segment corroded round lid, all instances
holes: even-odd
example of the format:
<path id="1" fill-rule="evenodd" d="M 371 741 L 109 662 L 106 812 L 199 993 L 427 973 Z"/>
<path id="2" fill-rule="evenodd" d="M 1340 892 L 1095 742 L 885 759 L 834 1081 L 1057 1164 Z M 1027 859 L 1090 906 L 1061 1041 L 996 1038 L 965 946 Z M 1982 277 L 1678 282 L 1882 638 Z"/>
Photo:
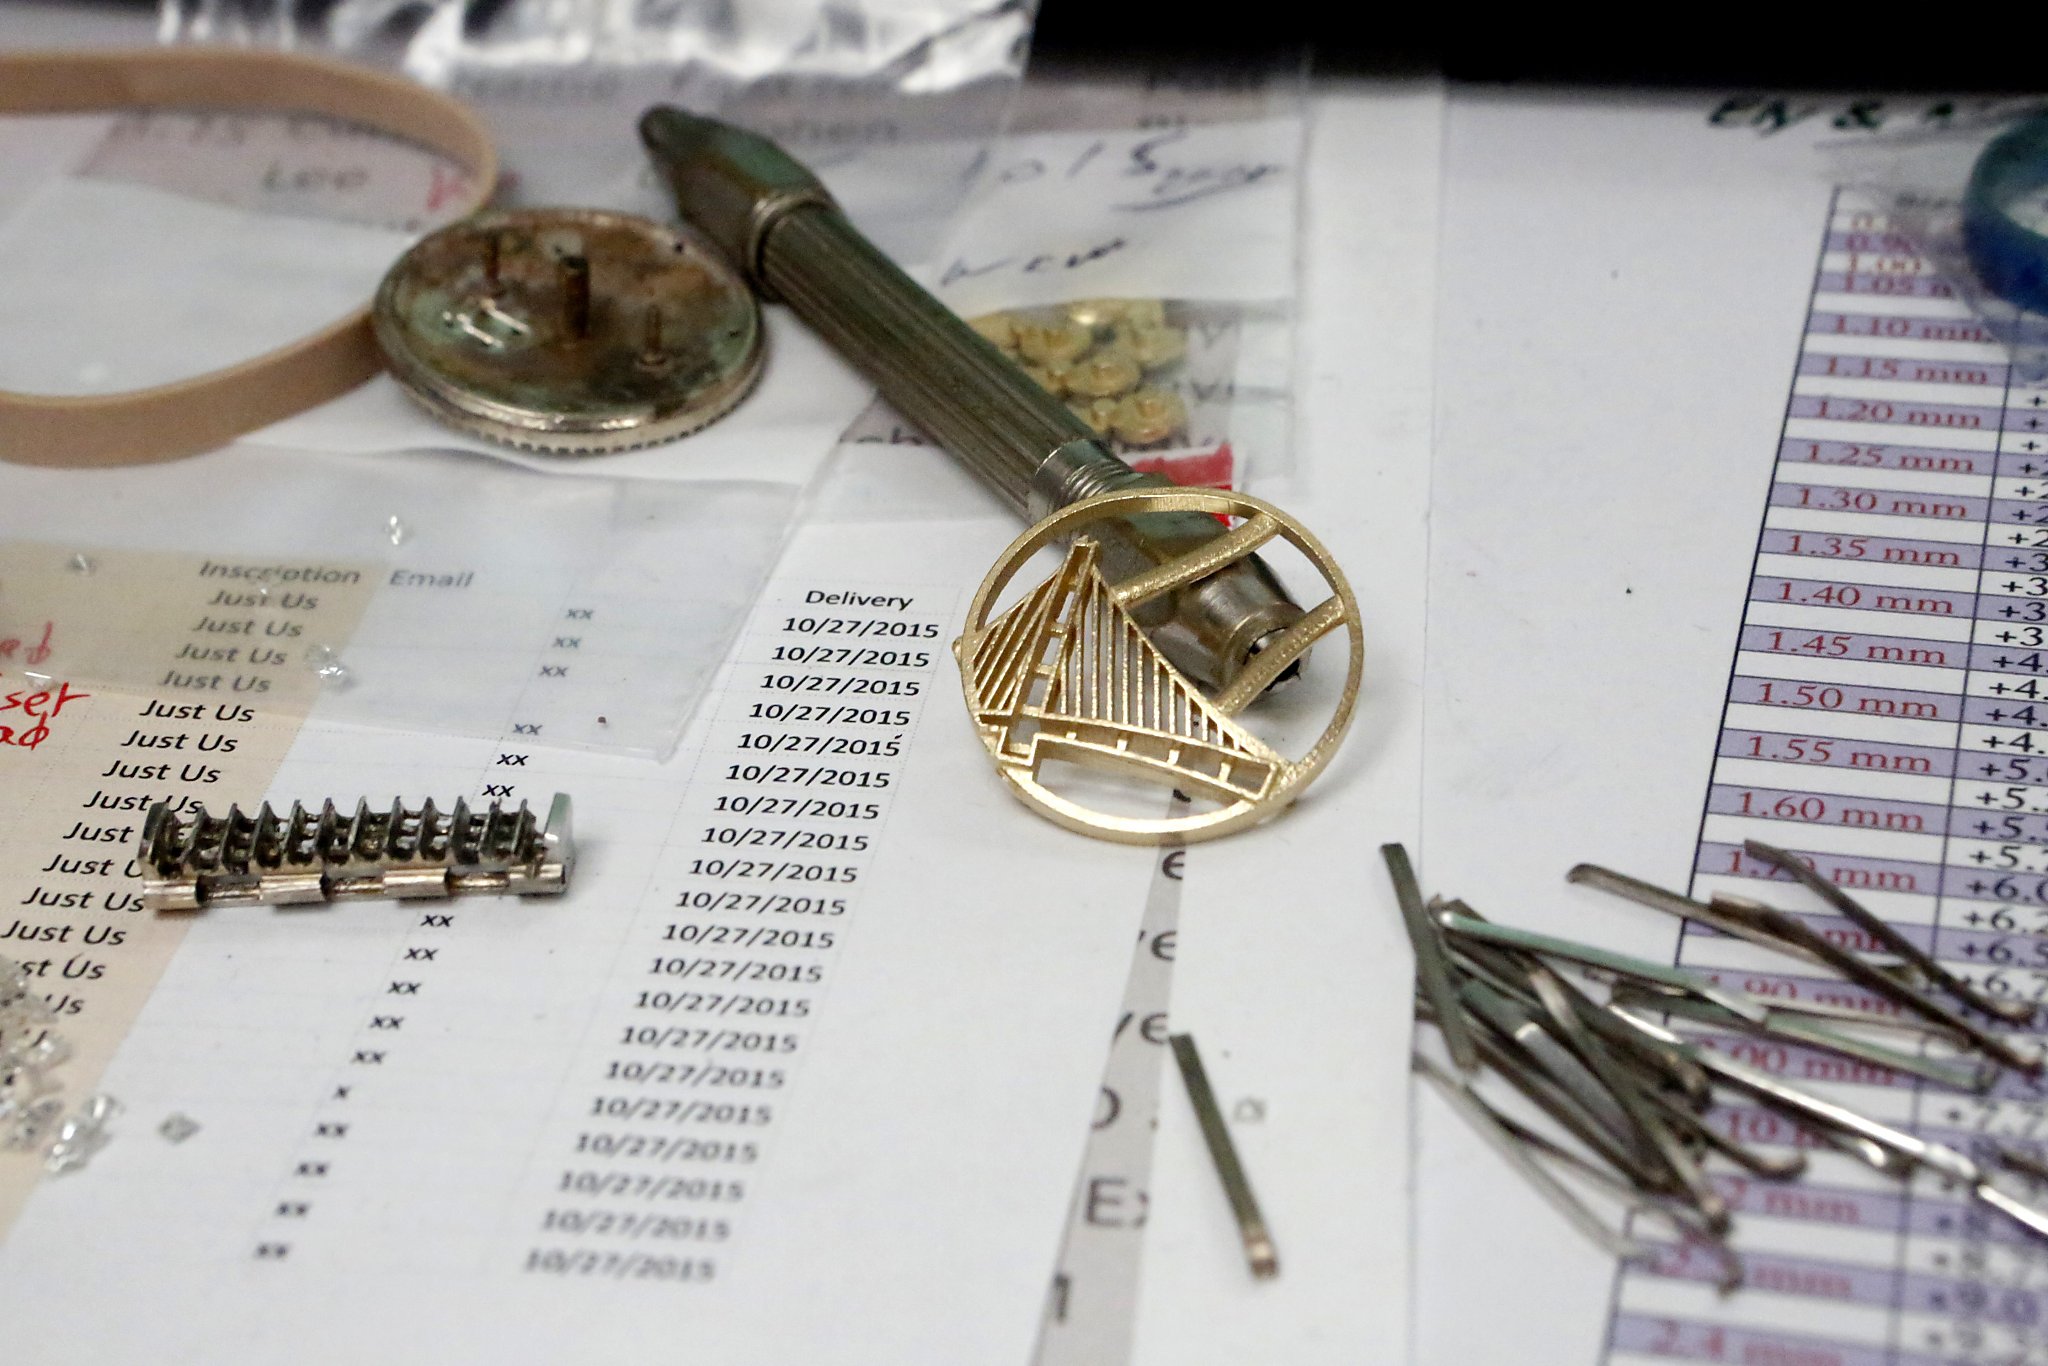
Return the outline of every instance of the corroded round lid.
<path id="1" fill-rule="evenodd" d="M 518 446 L 569 455 L 611 452 L 675 439 L 717 420 L 744 398 L 759 376 L 765 352 L 758 303 L 736 272 L 689 230 L 626 214 L 580 208 L 485 211 L 424 238 L 402 256 L 380 284 L 373 311 L 376 336 L 399 383 L 432 414 L 462 430 Z"/>

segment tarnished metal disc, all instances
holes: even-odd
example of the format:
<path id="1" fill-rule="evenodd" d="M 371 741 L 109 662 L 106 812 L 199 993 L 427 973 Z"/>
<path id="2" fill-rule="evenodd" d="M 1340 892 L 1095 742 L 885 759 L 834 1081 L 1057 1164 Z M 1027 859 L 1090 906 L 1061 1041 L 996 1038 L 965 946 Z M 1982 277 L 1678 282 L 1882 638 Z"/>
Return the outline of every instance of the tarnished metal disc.
<path id="1" fill-rule="evenodd" d="M 483 212 L 422 239 L 395 264 L 378 289 L 373 312 L 376 335 L 397 380 L 429 412 L 463 430 L 523 447 L 570 455 L 616 451 L 673 439 L 697 430 L 730 411 L 754 385 L 765 357 L 760 312 L 752 292 L 716 252 L 688 230 L 631 215 L 586 209 L 524 209 Z"/>

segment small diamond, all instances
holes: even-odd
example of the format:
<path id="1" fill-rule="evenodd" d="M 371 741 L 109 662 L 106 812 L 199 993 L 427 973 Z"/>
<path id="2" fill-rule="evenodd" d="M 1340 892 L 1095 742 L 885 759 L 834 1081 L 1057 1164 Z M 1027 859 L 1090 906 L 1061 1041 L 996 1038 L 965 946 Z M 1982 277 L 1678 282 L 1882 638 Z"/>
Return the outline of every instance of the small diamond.
<path id="1" fill-rule="evenodd" d="M 352 672 L 342 660 L 338 652 L 329 646 L 315 645 L 308 649 L 306 659 L 308 666 L 326 685 L 339 689 L 349 686 L 353 681 Z"/>
<path id="2" fill-rule="evenodd" d="M 83 553 L 74 553 L 67 562 L 69 567 L 73 572 L 83 575 L 89 575 L 95 572 L 97 566 L 95 560 Z"/>
<path id="3" fill-rule="evenodd" d="M 158 1132 L 165 1140 L 174 1144 L 182 1143 L 199 1132 L 201 1126 L 194 1120 L 181 1112 L 174 1112 L 159 1125 Z"/>
<path id="4" fill-rule="evenodd" d="M 24 1066 L 40 1071 L 59 1066 L 71 1057 L 72 1049 L 68 1041 L 54 1032 L 44 1029 L 17 1048 L 9 1044 L 0 1047 L 0 1059 L 14 1059 Z"/>
<path id="5" fill-rule="evenodd" d="M 54 1175 L 82 1169 L 111 1139 L 104 1126 L 121 1108 L 111 1096 L 96 1094 L 86 1100 L 77 1113 L 61 1122 L 44 1155 L 44 1168 Z"/>
<path id="6" fill-rule="evenodd" d="M 386 519 L 385 529 L 388 540 L 394 546 L 401 546 L 412 536 L 411 528 L 399 516 L 393 515 Z"/>
<path id="7" fill-rule="evenodd" d="M 24 1106 L 14 1115 L 0 1124 L 0 1149 L 24 1150 L 39 1147 L 50 1129 L 61 1116 L 63 1106 L 60 1098 L 54 1095 L 45 1095 Z"/>

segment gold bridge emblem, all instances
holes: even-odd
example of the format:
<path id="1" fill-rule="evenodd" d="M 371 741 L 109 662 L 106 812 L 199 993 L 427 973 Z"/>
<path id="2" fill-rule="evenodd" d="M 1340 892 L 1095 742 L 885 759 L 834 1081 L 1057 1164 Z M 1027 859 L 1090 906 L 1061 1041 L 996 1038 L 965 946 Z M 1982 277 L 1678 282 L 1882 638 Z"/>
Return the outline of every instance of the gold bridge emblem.
<path id="1" fill-rule="evenodd" d="M 1350 721 L 1362 665 L 1355 600 L 1335 563 L 1307 531 L 1277 509 L 1245 495 L 1205 489 L 1139 489 L 1107 494 L 1064 508 L 1013 543 L 976 594 L 967 629 L 955 644 L 969 713 L 1001 776 L 1028 805 L 1070 829 L 1112 840 L 1144 843 L 1211 838 L 1262 820 L 1288 804 L 1327 761 Z M 1160 653 L 1133 614 L 1143 603 L 1197 581 L 1278 536 L 1295 546 L 1329 582 L 1330 596 L 1268 641 L 1232 685 L 1209 696 Z M 1305 755 L 1291 760 L 1236 719 L 1235 713 L 1303 656 L 1318 638 L 1349 624 L 1349 670 L 1334 715 Z M 1151 512 L 1189 510 L 1240 517 L 1239 525 L 1203 550 L 1115 586 L 1104 578 L 1098 544 L 1083 529 L 1090 522 Z M 1206 809 L 1160 818 L 1117 814 L 1088 807 L 1045 782 L 1045 766 L 1056 761 L 1186 795 Z M 1059 569 L 990 621 L 990 606 L 1032 554 L 1064 535 L 1072 537 Z"/>

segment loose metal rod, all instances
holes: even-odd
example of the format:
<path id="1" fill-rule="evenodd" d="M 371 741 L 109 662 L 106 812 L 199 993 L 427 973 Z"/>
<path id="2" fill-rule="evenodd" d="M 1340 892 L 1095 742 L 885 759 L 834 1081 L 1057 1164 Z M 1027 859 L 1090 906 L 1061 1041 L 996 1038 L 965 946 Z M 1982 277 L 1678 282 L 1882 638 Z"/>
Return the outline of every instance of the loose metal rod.
<path id="1" fill-rule="evenodd" d="M 1936 1059 L 1878 1045 L 1772 1011 L 1762 1024 L 1739 1017 L 1714 1005 L 1682 997 L 1622 987 L 1615 993 L 1616 1004 L 1678 1015 L 1700 1022 L 1829 1051 L 1882 1067 L 1921 1076 L 1950 1087 L 1981 1093 L 1989 1089 L 1997 1074 L 1995 1066 L 1979 1058 L 1966 1064 Z"/>
<path id="2" fill-rule="evenodd" d="M 1684 920 L 1694 920 L 1728 936 L 1741 939 L 1773 952 L 1796 957 L 1825 966 L 1821 960 L 1805 948 L 1779 939 L 1738 918 L 1724 915 L 1712 906 L 1641 880 L 1595 864 L 1581 863 L 1567 872 L 1567 882 L 1587 885 Z"/>
<path id="3" fill-rule="evenodd" d="M 1664 1172 L 1640 1161 L 1630 1150 L 1625 1137 L 1609 1131 L 1571 1095 L 1542 1072 L 1526 1064 L 1514 1047 L 1487 1028 L 1475 1031 L 1476 1044 L 1484 1063 L 1591 1151 L 1640 1189 L 1664 1191 L 1671 1189 Z M 1416 996 L 1417 1017 L 1432 1025 L 1439 1022 L 1426 998 Z"/>
<path id="4" fill-rule="evenodd" d="M 1711 1087 L 1705 1071 L 1676 1051 L 1660 1047 L 1611 1019 L 1603 1007 L 1536 957 L 1495 947 L 1465 944 L 1465 954 L 1488 956 L 1495 964 L 1518 964 L 1529 987 L 1547 1009 L 1554 1009 L 1548 996 L 1555 995 L 1568 1004 L 1581 1029 L 1595 1035 L 1607 1046 L 1605 1053 L 1640 1082 L 1659 1092 L 1674 1085 L 1700 1106 L 1709 1103 Z M 1583 1054 L 1599 1046 L 1592 1040 L 1576 1040 Z M 1477 915 L 1459 901 L 1451 906 L 1461 913 Z"/>
<path id="5" fill-rule="evenodd" d="M 1748 1018 L 1763 1019 L 1765 1007 L 1740 994 L 1723 991 L 1697 973 L 1547 935 L 1497 925 L 1447 910 L 1438 916 L 1439 923 L 1454 933 L 1491 943 L 1575 962 L 1627 977 L 1654 982 L 1686 991 Z"/>
<path id="6" fill-rule="evenodd" d="M 1713 1235 L 1701 1213 L 1681 1198 L 1641 1190 L 1612 1172 L 1492 1105 L 1469 1083 L 1462 1088 L 1467 1097 L 1486 1110 L 1493 1120 L 1509 1135 L 1570 1170 L 1626 1204 L 1631 1211 L 1658 1217 L 1670 1225 L 1681 1237 L 1712 1239 Z"/>
<path id="7" fill-rule="evenodd" d="M 1467 1009 L 1513 1043 L 1532 1065 L 1573 1096 L 1584 1109 L 1615 1135 L 1632 1135 L 1640 1128 L 1620 1097 L 1571 1050 L 1553 1036 L 1533 1014 L 1479 980 L 1468 980 L 1460 986 L 1459 997 Z"/>
<path id="8" fill-rule="evenodd" d="M 2028 1002 L 1998 999 L 1985 994 L 1953 972 L 1879 916 L 1875 914 L 1791 852 L 1759 841 L 1747 840 L 1744 851 L 1784 871 L 1820 897 L 1927 978 L 1973 1008 L 2009 1023 L 2023 1024 L 2033 1019 L 2034 1007 Z"/>
<path id="9" fill-rule="evenodd" d="M 1459 1111 L 1478 1135 L 1517 1168 L 1542 1197 L 1569 1222 L 1604 1251 L 1625 1261 L 1650 1257 L 1651 1249 L 1607 1225 L 1602 1219 L 1527 1151 L 1530 1140 L 1509 1129 L 1502 1118 L 1467 1086 L 1419 1055 L 1411 1058 L 1412 1069 L 1430 1083 Z M 1580 1166 L 1582 1173 L 1601 1180 L 1597 1168 L 1552 1145 L 1546 1149 L 1554 1155 Z M 1617 1193 L 1626 1189 L 1625 1183 L 1616 1182 Z M 1623 1195 L 1635 1206 L 1635 1198 Z"/>
<path id="10" fill-rule="evenodd" d="M 1252 1275 L 1263 1280 L 1277 1276 L 1279 1269 L 1277 1250 L 1250 1185 L 1209 1082 L 1193 1037 L 1188 1034 L 1171 1034 L 1169 1042 L 1209 1152 L 1238 1225 Z"/>
<path id="11" fill-rule="evenodd" d="M 1857 1138 L 1945 1177 L 1973 1186 L 1984 1180 L 1982 1170 L 1964 1154 L 1940 1144 L 1931 1143 L 1844 1107 L 1821 1099 L 1710 1050 L 1688 1046 L 1698 1062 L 1721 1079 L 1766 1103 L 1824 1130 L 1832 1130 Z M 1620 1007 L 1610 1007 L 1619 1019 L 1668 1043 L 1683 1044 L 1682 1038 Z"/>
<path id="12" fill-rule="evenodd" d="M 2006 1064 L 2035 1075 L 2043 1070 L 2043 1056 L 2017 1048 L 2008 1040 L 1992 1034 L 1944 1004 L 1906 986 L 1902 981 L 1837 945 L 1799 919 L 1756 900 L 1717 895 L 1713 904 L 1718 911 L 1751 921 L 1761 929 L 1788 941 L 1802 944 L 1845 977 L 1897 1003 L 1904 1008 L 1965 1037 L 1974 1047 Z"/>
<path id="13" fill-rule="evenodd" d="M 1447 958 L 1441 930 L 1425 908 L 1419 884 L 1405 848 L 1397 843 L 1382 844 L 1381 853 L 1393 885 L 1415 959 L 1419 985 L 1436 1009 L 1447 1048 L 1460 1071 L 1470 1074 L 1478 1068 L 1478 1058 L 1470 1033 L 1456 1002 L 1455 970 Z"/>

